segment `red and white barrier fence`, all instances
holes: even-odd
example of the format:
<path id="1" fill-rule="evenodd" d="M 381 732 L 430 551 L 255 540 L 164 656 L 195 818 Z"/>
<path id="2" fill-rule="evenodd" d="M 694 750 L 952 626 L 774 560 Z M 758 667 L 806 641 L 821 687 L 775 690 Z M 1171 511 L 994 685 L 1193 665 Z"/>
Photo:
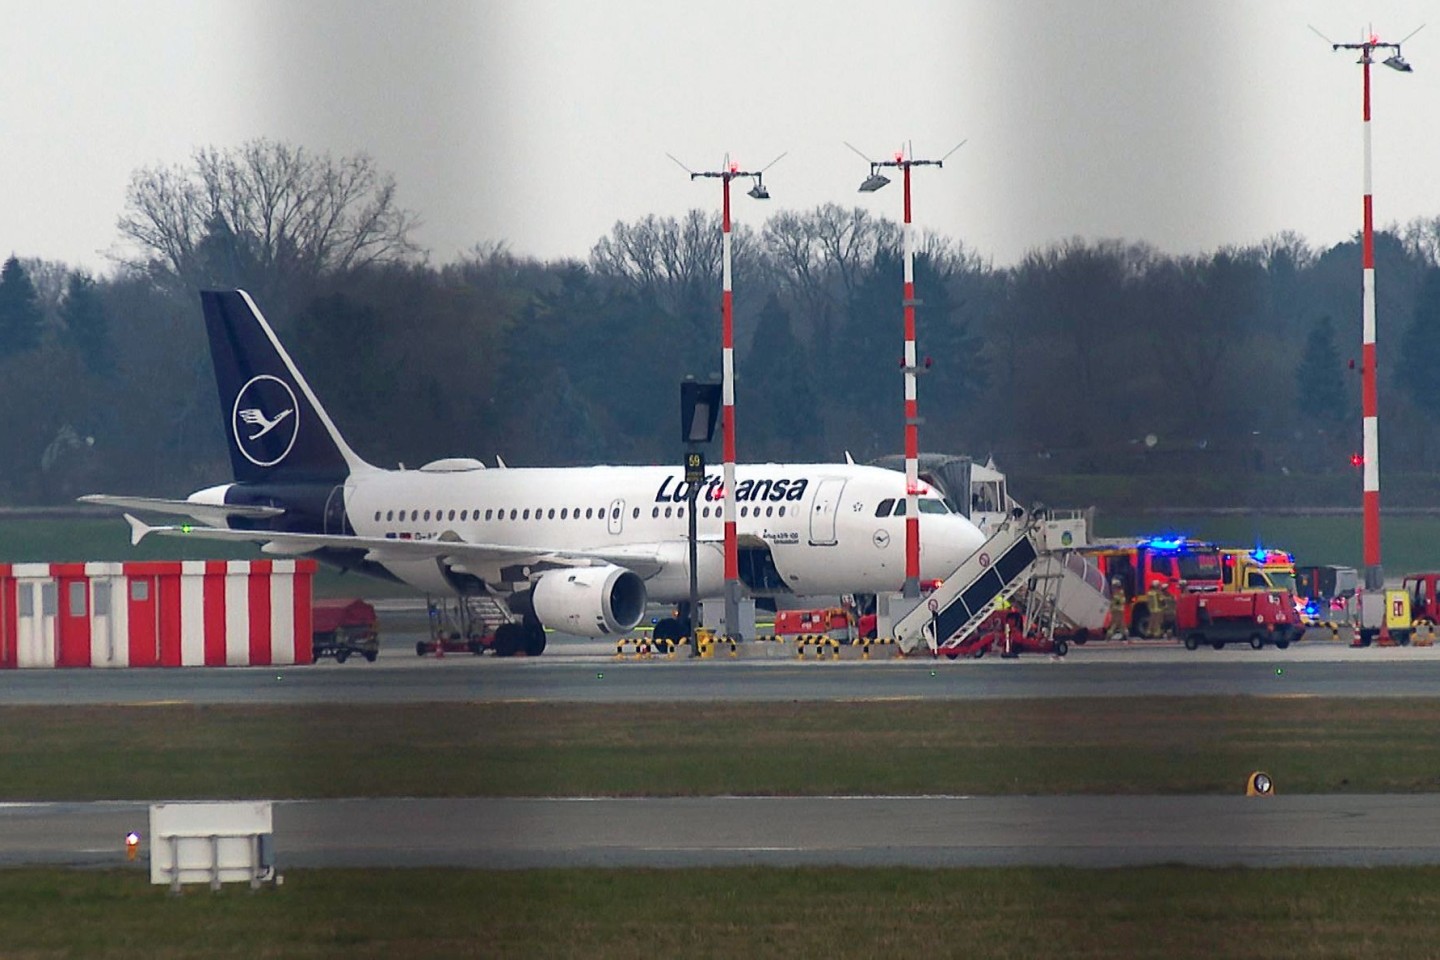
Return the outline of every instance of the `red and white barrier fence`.
<path id="1" fill-rule="evenodd" d="M 311 663 L 311 612 L 314 560 L 40 563 L 0 564 L 0 668 L 290 665 Z"/>

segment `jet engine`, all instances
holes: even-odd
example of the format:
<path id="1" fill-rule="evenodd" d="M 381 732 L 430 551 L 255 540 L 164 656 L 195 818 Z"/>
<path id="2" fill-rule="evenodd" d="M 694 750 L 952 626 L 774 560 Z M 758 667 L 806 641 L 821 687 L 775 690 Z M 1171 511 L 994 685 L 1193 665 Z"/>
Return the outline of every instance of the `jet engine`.
<path id="1" fill-rule="evenodd" d="M 646 610 L 647 592 L 643 580 L 633 571 L 613 565 L 552 570 L 540 576 L 533 586 L 531 599 L 535 615 L 545 626 L 563 632 L 592 637 L 601 637 L 629 631 L 639 624 Z"/>

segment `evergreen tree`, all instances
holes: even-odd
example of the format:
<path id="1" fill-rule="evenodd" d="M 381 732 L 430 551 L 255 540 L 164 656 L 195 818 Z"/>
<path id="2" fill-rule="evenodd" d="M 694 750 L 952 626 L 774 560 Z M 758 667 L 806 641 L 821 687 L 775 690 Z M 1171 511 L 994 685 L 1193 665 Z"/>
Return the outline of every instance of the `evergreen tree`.
<path id="1" fill-rule="evenodd" d="M 1313 429 L 1327 444 L 1341 436 L 1348 416 L 1342 364 L 1336 343 L 1334 322 L 1328 314 L 1317 322 L 1308 335 L 1304 352 L 1295 371 L 1299 420 L 1308 435 Z"/>
<path id="2" fill-rule="evenodd" d="M 1440 419 L 1440 391 L 1435 390 L 1435 371 L 1440 368 L 1440 269 L 1432 268 L 1425 275 L 1416 298 L 1412 321 L 1402 336 L 1402 351 L 1397 361 L 1396 374 L 1399 385 L 1413 404 L 1429 418 Z"/>
<path id="3" fill-rule="evenodd" d="M 61 306 L 61 317 L 64 322 L 68 341 L 91 374 L 109 377 L 115 370 L 114 352 L 103 302 L 94 280 L 82 272 L 72 272 L 68 278 L 65 297 Z"/>
<path id="4" fill-rule="evenodd" d="M 40 343 L 43 319 L 35 288 L 28 274 L 13 253 L 0 270 L 0 358 L 36 349 Z"/>
<path id="5" fill-rule="evenodd" d="M 774 459 L 789 461 L 813 459 L 822 456 L 825 426 L 822 410 L 812 385 L 815 381 L 813 359 L 794 337 L 790 315 L 773 293 L 759 314 L 752 349 L 737 374 L 736 405 L 745 411 L 738 430 L 742 434 L 747 460 Z"/>

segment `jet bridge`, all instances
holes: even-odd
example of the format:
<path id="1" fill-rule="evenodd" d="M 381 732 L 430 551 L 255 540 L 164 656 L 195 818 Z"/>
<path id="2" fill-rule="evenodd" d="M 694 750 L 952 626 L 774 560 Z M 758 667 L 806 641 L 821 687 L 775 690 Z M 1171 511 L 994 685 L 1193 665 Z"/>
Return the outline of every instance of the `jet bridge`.
<path id="1" fill-rule="evenodd" d="M 894 624 L 894 636 L 900 652 L 913 655 L 925 645 L 933 654 L 943 643 L 963 641 L 1000 607 L 1023 589 L 1027 591 L 1026 626 L 1051 634 L 1057 629 L 1078 632 L 1101 631 L 1110 603 L 1104 578 L 1080 554 L 1040 552 L 1045 519 L 1043 513 L 1027 514 L 1017 509 L 995 529 L 990 538 L 930 594 Z"/>

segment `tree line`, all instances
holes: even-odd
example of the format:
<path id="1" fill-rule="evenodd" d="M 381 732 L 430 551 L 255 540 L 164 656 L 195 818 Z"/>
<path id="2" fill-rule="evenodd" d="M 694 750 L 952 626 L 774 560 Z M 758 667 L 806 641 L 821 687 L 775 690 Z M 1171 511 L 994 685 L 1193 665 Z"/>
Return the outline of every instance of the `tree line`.
<path id="1" fill-rule="evenodd" d="M 262 139 L 230 150 L 202 149 L 185 164 L 136 171 L 117 225 L 126 250 L 110 275 L 94 276 L 59 263 L 11 255 L 0 270 L 0 437 L 8 467 L 0 476 L 0 503 L 61 503 L 88 491 L 181 494 L 228 477 L 227 458 L 196 291 L 234 285 L 251 291 L 355 448 L 374 463 L 415 465 L 450 454 L 520 465 L 677 461 L 678 382 L 719 376 L 719 214 L 700 210 L 617 223 L 583 259 L 535 260 L 498 245 L 480 246 L 451 263 L 432 264 L 412 239 L 418 220 L 398 204 L 396 182 L 365 157 L 337 158 Z M 922 449 L 994 457 L 1002 468 L 1032 473 L 1345 472 L 1359 443 L 1360 239 L 1318 250 L 1293 233 L 1199 255 L 1168 256 L 1139 241 L 1065 239 L 1031 251 L 1015 266 L 995 267 L 957 238 L 924 233 L 915 256 Z M 741 460 L 870 459 L 900 450 L 902 435 L 901 226 L 862 209 L 832 205 L 779 213 L 758 229 L 740 223 L 732 232 L 737 358 L 737 435 Z M 1387 470 L 1434 470 L 1440 463 L 1440 344 L 1440 216 L 1378 232 L 1376 242 L 1381 440 Z"/>

